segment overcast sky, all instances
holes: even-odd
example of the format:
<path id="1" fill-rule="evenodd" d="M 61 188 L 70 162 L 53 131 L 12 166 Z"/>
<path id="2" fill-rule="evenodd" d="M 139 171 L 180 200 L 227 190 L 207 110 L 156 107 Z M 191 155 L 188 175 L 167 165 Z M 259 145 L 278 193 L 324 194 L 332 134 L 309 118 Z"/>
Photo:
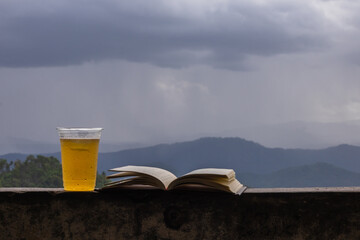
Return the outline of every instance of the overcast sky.
<path id="1" fill-rule="evenodd" d="M 12 138 L 22 138 L 50 142 L 57 142 L 55 126 L 84 126 L 105 127 L 103 142 L 159 142 L 183 140 L 204 136 L 241 135 L 239 129 L 298 121 L 315 122 L 342 122 L 360 119 L 360 1 L 350 0 L 317 1 L 313 0 L 254 0 L 250 1 L 234 0 L 223 1 L 209 0 L 135 0 L 129 1 L 107 0 L 31 0 L 0 0 L 0 143 Z"/>

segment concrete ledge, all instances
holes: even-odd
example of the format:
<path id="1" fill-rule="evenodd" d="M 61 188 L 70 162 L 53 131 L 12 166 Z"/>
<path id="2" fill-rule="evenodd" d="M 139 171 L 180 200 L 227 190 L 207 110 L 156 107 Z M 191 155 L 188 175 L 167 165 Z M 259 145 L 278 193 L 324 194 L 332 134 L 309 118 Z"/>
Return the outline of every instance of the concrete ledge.
<path id="1" fill-rule="evenodd" d="M 331 192 L 337 193 L 344 192 L 360 192 L 360 187 L 310 187 L 306 188 L 249 188 L 245 190 L 245 193 L 312 193 Z"/>
<path id="2" fill-rule="evenodd" d="M 360 239 L 360 187 L 352 188 L 308 188 L 286 189 L 248 189 L 240 196 L 216 192 L 173 191 L 169 192 L 151 189 L 127 190 L 100 192 L 65 192 L 61 189 L 5 188 L 0 188 L 0 239 L 20 239 L 24 240 L 41 239 L 263 239 Z"/>

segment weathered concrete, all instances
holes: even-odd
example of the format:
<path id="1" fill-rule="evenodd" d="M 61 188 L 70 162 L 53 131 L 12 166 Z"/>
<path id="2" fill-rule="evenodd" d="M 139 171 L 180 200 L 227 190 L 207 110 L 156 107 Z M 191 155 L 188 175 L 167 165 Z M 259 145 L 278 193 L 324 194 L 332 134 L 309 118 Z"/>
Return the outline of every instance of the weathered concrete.
<path id="1" fill-rule="evenodd" d="M 249 189 L 241 196 L 215 192 L 202 192 L 180 191 L 166 192 L 158 190 L 126 190 L 107 192 L 92 192 L 84 193 L 64 192 L 60 189 L 0 189 L 0 239 L 20 239 L 24 240 L 41 239 L 185 239 L 328 239 L 360 239 L 360 188 L 308 188 L 306 189 Z"/>

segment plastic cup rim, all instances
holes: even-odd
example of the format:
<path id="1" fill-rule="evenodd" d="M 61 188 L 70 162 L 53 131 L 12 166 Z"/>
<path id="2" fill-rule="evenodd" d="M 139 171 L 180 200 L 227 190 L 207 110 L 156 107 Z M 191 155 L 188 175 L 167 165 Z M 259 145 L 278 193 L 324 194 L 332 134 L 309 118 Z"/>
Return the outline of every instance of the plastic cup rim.
<path id="1" fill-rule="evenodd" d="M 92 132 L 98 132 L 103 130 L 103 128 L 96 128 L 80 127 L 57 127 L 56 130 L 60 132 L 77 132 L 81 131 Z"/>

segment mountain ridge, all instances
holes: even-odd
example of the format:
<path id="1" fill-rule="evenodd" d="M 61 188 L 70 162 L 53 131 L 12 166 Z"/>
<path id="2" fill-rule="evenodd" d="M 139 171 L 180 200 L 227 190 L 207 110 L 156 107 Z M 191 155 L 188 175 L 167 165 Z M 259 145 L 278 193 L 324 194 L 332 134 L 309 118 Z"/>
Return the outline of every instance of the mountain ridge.
<path id="1" fill-rule="evenodd" d="M 315 187 L 338 186 L 360 186 L 360 147 L 347 144 L 343 144 L 322 149 L 298 149 L 268 148 L 258 143 L 241 138 L 231 137 L 226 138 L 214 137 L 207 137 L 191 141 L 168 144 L 158 144 L 154 146 L 123 150 L 107 153 L 99 153 L 98 170 L 100 172 L 116 167 L 127 165 L 141 165 L 159 167 L 166 169 L 179 176 L 198 168 L 212 167 L 217 168 L 231 168 L 236 171 L 238 180 L 251 187 Z M 0 157 L 12 161 L 16 159 L 24 160 L 29 154 L 7 154 Z M 60 160 L 61 156 L 60 152 L 43 154 L 45 156 L 54 156 Z"/>
<path id="2" fill-rule="evenodd" d="M 360 147 L 347 144 L 343 144 L 322 149 L 298 149 L 272 148 L 266 147 L 258 143 L 237 137 L 205 137 L 191 141 L 166 144 L 159 144 L 147 147 L 127 149 L 114 152 L 103 153 L 99 153 L 99 157 L 98 168 L 100 172 L 114 167 L 131 164 L 138 165 L 152 165 L 160 167 L 167 167 L 178 174 L 183 174 L 196 168 L 209 167 L 219 167 L 232 168 L 239 172 L 250 172 L 258 174 L 264 174 L 273 172 L 284 168 L 316 163 L 317 162 L 325 162 L 344 169 L 353 171 L 360 172 Z M 19 159 L 24 160 L 28 154 L 8 154 L 0 156 L 0 158 L 11 160 Z M 60 152 L 41 155 L 48 156 L 53 156 L 60 159 Z"/>

